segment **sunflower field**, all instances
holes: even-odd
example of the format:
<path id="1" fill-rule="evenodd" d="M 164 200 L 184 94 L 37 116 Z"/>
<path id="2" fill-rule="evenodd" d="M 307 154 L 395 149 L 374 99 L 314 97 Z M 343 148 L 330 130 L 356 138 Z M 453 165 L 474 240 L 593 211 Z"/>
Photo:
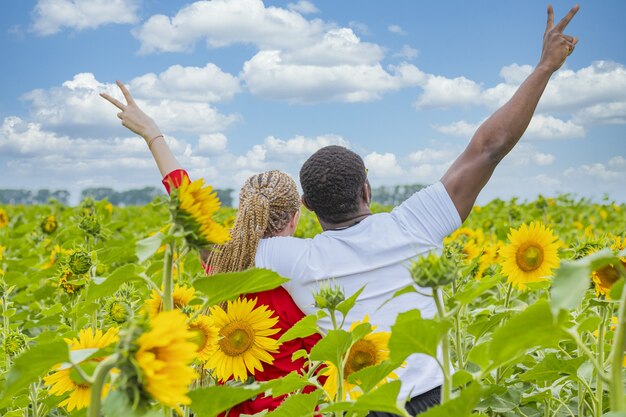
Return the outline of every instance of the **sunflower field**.
<path id="1" fill-rule="evenodd" d="M 442 254 L 419 258 L 410 268 L 415 284 L 395 294 L 417 291 L 433 296 L 439 313 L 433 318 L 424 318 L 417 309 L 400 314 L 390 332 L 378 331 L 368 317 L 346 329 L 342 320 L 361 294 L 347 294 L 330 283 L 315 293 L 318 315 L 308 316 L 277 338 L 272 308 L 239 296 L 276 288 L 287 280 L 263 269 L 207 276 L 200 260 L 208 246 L 225 242 L 236 211 L 222 208 L 211 188 L 196 180 L 145 207 L 114 207 L 106 201 L 85 200 L 76 208 L 55 203 L 33 206 L 0 206 L 0 307 L 2 314 L 0 366 L 0 415 L 7 417 L 74 416 L 222 416 L 238 404 L 258 396 L 285 396 L 281 405 L 265 416 L 365 416 L 371 410 L 407 415 L 396 399 L 401 385 L 394 373 L 411 353 L 435 356 L 444 372 L 443 401 L 422 416 L 626 416 L 624 381 L 626 337 L 626 248 L 626 205 L 605 200 L 600 204 L 567 196 L 525 202 L 496 200 L 474 209 L 463 227 L 447 238 Z M 334 329 L 323 335 L 310 352 L 297 351 L 292 359 L 305 362 L 305 371 L 262 383 L 253 378 L 284 342 L 318 333 L 317 319 L 331 317 Z M 296 235 L 309 238 L 322 230 L 311 213 L 303 213 Z"/>

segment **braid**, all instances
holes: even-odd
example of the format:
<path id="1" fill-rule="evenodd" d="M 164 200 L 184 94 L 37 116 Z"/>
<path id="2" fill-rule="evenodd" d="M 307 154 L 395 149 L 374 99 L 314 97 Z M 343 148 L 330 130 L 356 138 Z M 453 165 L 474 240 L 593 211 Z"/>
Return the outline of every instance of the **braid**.
<path id="1" fill-rule="evenodd" d="M 274 170 L 251 176 L 242 187 L 239 198 L 239 207 L 231 234 L 231 240 L 211 253 L 208 262 L 212 273 L 241 271 L 253 267 L 257 248 L 260 239 L 278 234 L 286 227 L 293 214 L 299 209 L 300 201 L 295 182 L 287 174 Z"/>

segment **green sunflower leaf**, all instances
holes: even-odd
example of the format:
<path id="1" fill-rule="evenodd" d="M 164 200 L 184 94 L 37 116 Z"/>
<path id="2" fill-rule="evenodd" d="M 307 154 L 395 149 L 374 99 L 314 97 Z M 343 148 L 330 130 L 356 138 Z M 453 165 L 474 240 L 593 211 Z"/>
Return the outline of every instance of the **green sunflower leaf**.
<path id="1" fill-rule="evenodd" d="M 243 294 L 251 294 L 276 288 L 289 280 L 270 270 L 258 268 L 253 268 L 242 272 L 222 273 L 196 279 L 193 283 L 194 288 L 200 292 L 208 296 L 209 306 L 233 299 Z"/>

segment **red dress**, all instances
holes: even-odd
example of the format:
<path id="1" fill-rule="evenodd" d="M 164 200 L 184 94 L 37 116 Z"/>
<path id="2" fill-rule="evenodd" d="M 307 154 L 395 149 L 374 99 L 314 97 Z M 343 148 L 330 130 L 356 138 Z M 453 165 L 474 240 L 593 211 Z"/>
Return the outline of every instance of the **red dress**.
<path id="1" fill-rule="evenodd" d="M 295 339 L 284 343 L 280 346 L 279 351 L 273 354 L 274 361 L 272 365 L 263 363 L 263 371 L 256 371 L 255 376 L 256 381 L 265 381 L 280 378 L 294 371 L 301 371 L 305 363 L 304 359 L 292 360 L 292 353 L 304 348 L 308 353 L 322 336 L 316 334 L 308 337 Z M 279 287 L 271 290 L 245 295 L 247 299 L 257 299 L 257 306 L 263 305 L 268 306 L 268 310 L 274 310 L 274 317 L 279 318 L 276 327 L 280 329 L 276 334 L 270 337 L 277 339 L 296 323 L 305 316 L 284 288 Z M 266 410 L 273 410 L 281 404 L 285 396 L 277 397 L 268 397 L 260 396 L 254 399 L 244 402 L 230 410 L 227 417 L 237 417 L 243 414 L 254 414 Z M 175 170 L 166 175 L 162 181 L 169 194 L 172 186 L 177 188 L 184 178 L 189 178 L 185 170 Z M 310 391 L 305 388 L 305 392 Z"/>

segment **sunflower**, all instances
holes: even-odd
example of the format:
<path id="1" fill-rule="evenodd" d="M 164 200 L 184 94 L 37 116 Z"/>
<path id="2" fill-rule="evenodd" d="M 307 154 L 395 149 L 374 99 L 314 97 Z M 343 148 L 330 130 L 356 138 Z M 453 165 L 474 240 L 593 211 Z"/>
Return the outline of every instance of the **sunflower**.
<path id="1" fill-rule="evenodd" d="M 191 246 L 202 248 L 212 244 L 223 244 L 231 238 L 228 229 L 214 221 L 212 217 L 220 207 L 220 202 L 217 196 L 217 193 L 213 191 L 211 186 L 204 186 L 204 180 L 200 179 L 192 182 L 185 178 L 179 188 L 172 194 L 175 205 L 175 218 L 177 223 L 185 228 L 187 243 Z"/>
<path id="2" fill-rule="evenodd" d="M 200 361 L 205 362 L 212 356 L 217 348 L 218 334 L 219 329 L 215 325 L 214 318 L 210 316 L 201 315 L 188 324 L 188 329 L 195 334 L 192 341 L 197 344 L 197 356 Z"/>
<path id="3" fill-rule="evenodd" d="M 90 401 L 90 385 L 71 367 L 60 369 L 61 365 L 56 365 L 57 370 L 49 376 L 44 377 L 44 384 L 50 387 L 49 393 L 55 395 L 62 395 L 68 392 L 72 391 L 68 398 L 59 403 L 60 406 L 66 407 L 68 412 L 70 412 L 75 409 L 79 410 L 88 406 Z M 76 350 L 97 348 L 98 349 L 104 348 L 118 341 L 118 328 L 111 328 L 104 333 L 100 329 L 94 330 L 90 328 L 79 330 L 79 338 L 65 339 L 72 351 Z M 94 368 L 103 358 L 90 358 L 79 365 L 89 374 L 93 373 Z M 105 384 L 103 388 L 103 398 L 107 394 L 110 384 Z"/>
<path id="4" fill-rule="evenodd" d="M 389 355 L 388 343 L 391 332 L 372 332 L 353 344 L 349 352 L 344 366 L 343 385 L 343 397 L 339 400 L 346 400 L 348 396 L 353 400 L 361 396 L 362 392 L 358 386 L 347 381 L 350 375 L 367 367 L 377 365 L 388 359 Z M 320 376 L 328 376 L 323 387 L 330 399 L 336 399 L 337 395 L 339 374 L 336 366 L 330 362 L 326 362 L 326 367 L 320 372 Z M 369 322 L 368 316 L 365 316 L 364 320 L 355 322 L 349 327 L 352 332 L 358 325 Z M 390 379 L 397 379 L 397 375 L 392 372 L 377 385 L 383 384 Z M 373 325 L 372 330 L 377 328 Z"/>
<path id="5" fill-rule="evenodd" d="M 41 228 L 44 233 L 48 234 L 52 234 L 57 229 L 58 225 L 58 223 L 55 216 L 54 215 L 50 215 L 50 216 L 45 217 L 41 224 Z"/>
<path id="6" fill-rule="evenodd" d="M 0 208 L 0 228 L 2 228 L 8 225 L 9 219 L 7 212 L 2 208 Z"/>
<path id="7" fill-rule="evenodd" d="M 74 252 L 71 250 L 67 250 L 62 248 L 58 245 L 55 245 L 51 252 L 49 259 L 49 261 L 44 264 L 39 268 L 43 269 L 47 269 L 53 266 L 59 259 L 61 255 L 68 255 Z"/>
<path id="8" fill-rule="evenodd" d="M 249 300 L 240 298 L 233 302 L 229 301 L 225 312 L 220 306 L 211 307 L 211 315 L 213 316 L 221 338 L 218 342 L 218 347 L 216 351 L 207 363 L 207 367 L 212 368 L 217 378 L 221 381 L 226 381 L 232 377 L 237 380 L 244 381 L 257 370 L 263 371 L 262 361 L 272 365 L 274 359 L 270 353 L 278 352 L 279 344 L 275 339 L 268 337 L 277 333 L 279 329 L 274 327 L 278 321 L 277 317 L 272 318 L 274 311 L 269 309 L 264 305 L 255 308 L 257 300 L 253 299 Z"/>
<path id="9" fill-rule="evenodd" d="M 478 264 L 474 275 L 475 279 L 480 280 L 484 277 L 486 271 L 491 265 L 496 263 L 498 258 L 499 245 L 497 244 L 486 244 L 483 249 L 482 253 L 478 260 Z"/>
<path id="10" fill-rule="evenodd" d="M 85 274 L 75 274 L 68 268 L 64 267 L 61 270 L 56 281 L 53 285 L 62 288 L 66 293 L 71 295 L 76 293 L 84 287 L 89 281 L 89 276 Z"/>
<path id="11" fill-rule="evenodd" d="M 197 345 L 189 340 L 194 337 L 193 332 L 189 331 L 186 323 L 187 317 L 177 309 L 160 313 L 150 320 L 150 330 L 142 334 L 137 340 L 138 349 L 135 355 L 135 359 L 142 373 L 143 389 L 156 400 L 180 411 L 179 404 L 190 404 L 191 400 L 186 396 L 189 386 L 197 375 L 189 365 L 196 355 Z"/>
<path id="12" fill-rule="evenodd" d="M 610 299 L 610 292 L 614 284 L 621 278 L 618 269 L 612 265 L 608 265 L 592 272 L 592 280 L 595 286 L 596 296 L 604 295 L 606 298 Z M 611 248 L 616 253 L 624 249 L 626 245 L 626 240 L 616 236 L 612 245 Z M 626 267 L 626 256 L 619 259 L 625 269 Z"/>
<path id="13" fill-rule="evenodd" d="M 502 272 L 508 277 L 508 281 L 517 288 L 521 290 L 525 289 L 527 283 L 544 281 L 559 264 L 558 250 L 559 244 L 551 230 L 538 222 L 533 222 L 529 225 L 524 224 L 518 229 L 511 229 L 508 237 L 511 243 L 503 248 L 502 253 L 503 260 L 502 265 Z"/>
<path id="14" fill-rule="evenodd" d="M 189 287 L 176 285 L 172 295 L 174 308 L 182 310 L 192 309 L 189 305 L 194 296 L 195 290 L 193 287 Z M 162 311 L 162 297 L 156 289 L 152 289 L 151 298 L 146 301 L 146 308 L 150 317 L 153 318 Z"/>

